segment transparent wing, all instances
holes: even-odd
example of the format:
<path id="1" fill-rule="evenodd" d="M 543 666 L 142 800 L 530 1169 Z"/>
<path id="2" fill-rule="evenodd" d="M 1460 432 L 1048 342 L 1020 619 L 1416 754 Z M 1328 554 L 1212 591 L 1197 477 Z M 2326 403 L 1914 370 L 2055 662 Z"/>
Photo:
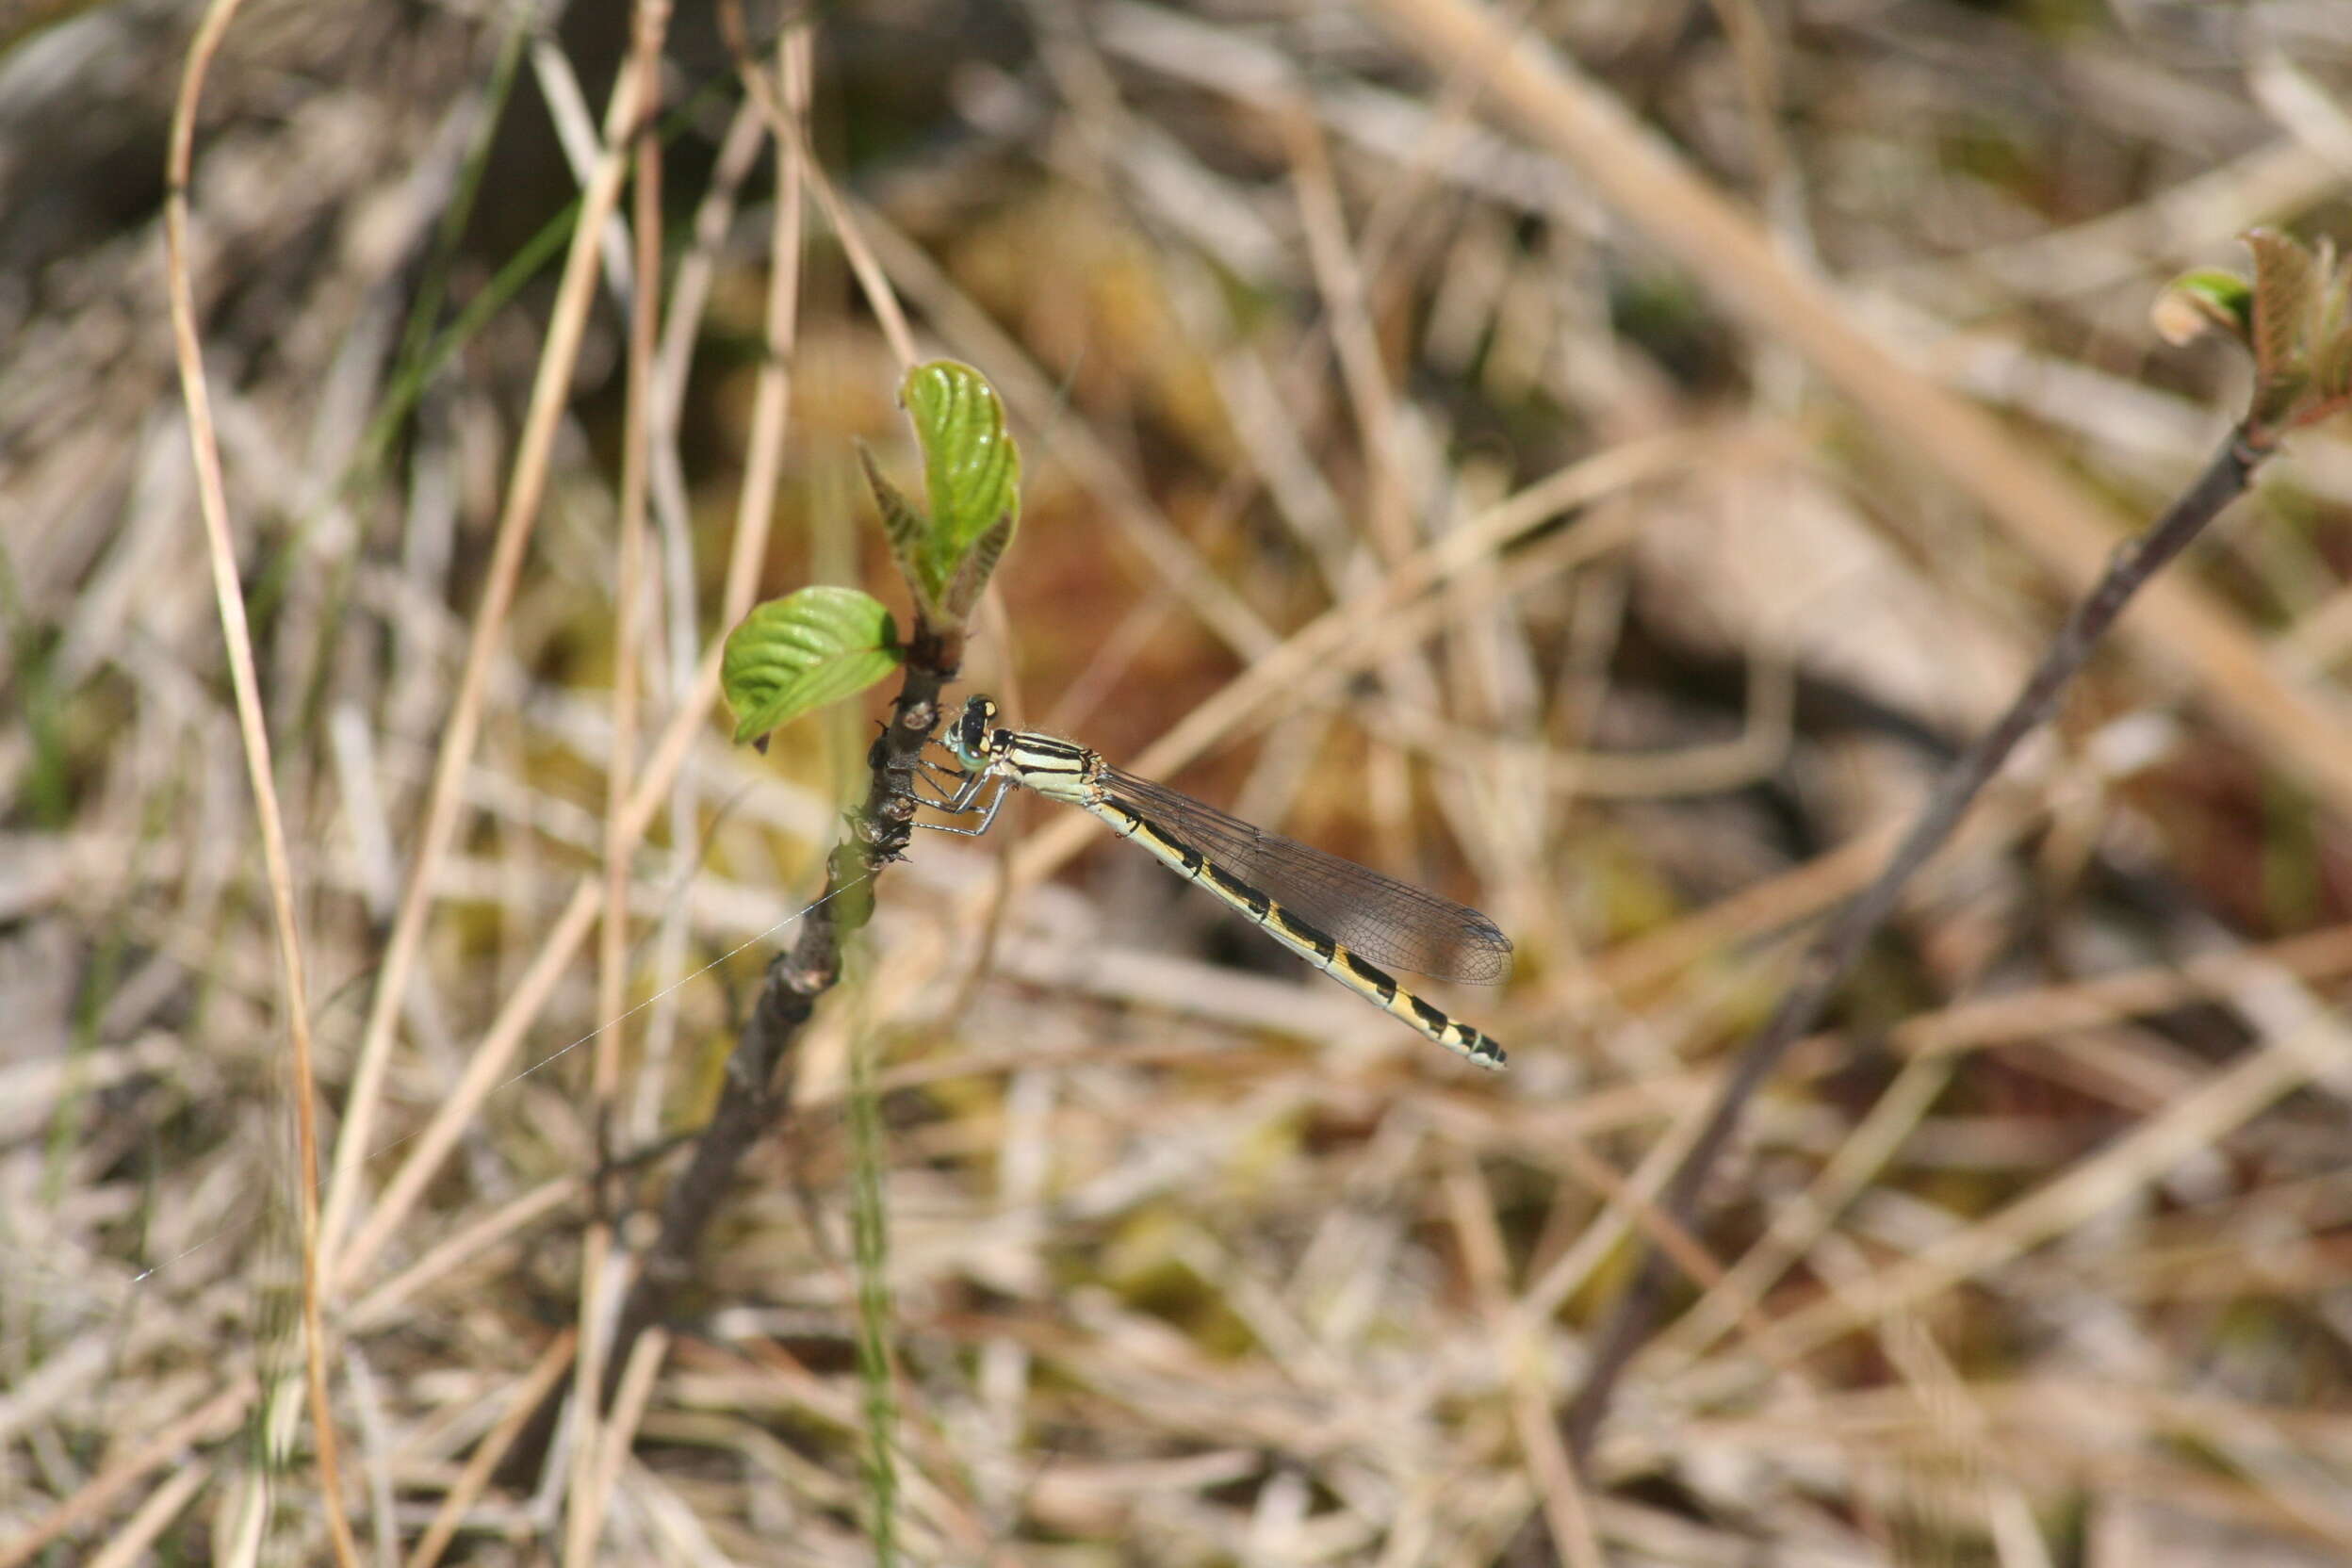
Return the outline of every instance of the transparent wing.
<path id="1" fill-rule="evenodd" d="M 1219 868 L 1264 892 L 1297 916 L 1374 963 L 1438 978 L 1476 984 L 1498 984 L 1510 974 L 1511 943 L 1486 915 L 1317 849 L 1249 825 L 1174 790 L 1104 765 L 1099 776 L 1109 795 L 1197 846 Z"/>

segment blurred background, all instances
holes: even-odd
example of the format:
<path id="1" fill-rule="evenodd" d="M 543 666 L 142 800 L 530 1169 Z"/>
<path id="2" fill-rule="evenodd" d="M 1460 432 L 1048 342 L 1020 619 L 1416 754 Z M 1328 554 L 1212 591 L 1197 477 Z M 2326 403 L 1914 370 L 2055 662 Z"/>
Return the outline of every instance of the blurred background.
<path id="1" fill-rule="evenodd" d="M 2347 1037 L 2352 461 L 2342 426 L 2307 433 L 2145 604 L 1907 898 L 1834 1016 L 1755 1103 L 1661 1321 L 1579 1478 L 1557 1431 L 1655 1193 L 1820 917 L 1866 880 L 1943 763 L 2000 710 L 2111 545 L 2161 511 L 2227 436 L 2247 373 L 2227 343 L 2166 344 L 2150 308 L 2182 269 L 2243 263 L 2240 231 L 2341 232 L 2352 163 L 2352 9 L 2322 0 L 1715 0 L 1315 4 L 931 0 L 678 10 L 662 41 L 657 181 L 601 229 L 578 355 L 560 351 L 558 279 L 631 32 L 626 6 L 250 0 L 213 62 L 197 125 L 190 275 L 292 862 L 329 1163 L 328 1348 L 349 1511 L 370 1561 L 872 1562 L 845 1100 L 855 1052 L 879 1075 L 900 1553 L 938 1563 L 2335 1563 L 2352 1556 L 2352 1037 Z M 165 309 L 164 137 L 198 8 L 121 0 L 0 10 L 0 1563 L 249 1560 L 258 1393 L 291 1353 L 286 1004 Z M 1318 977 L 1073 811 L 1020 799 L 986 841 L 928 836 L 875 883 L 875 923 L 788 1061 L 794 1101 L 724 1209 L 603 1471 L 558 1462 L 526 1485 L 469 1469 L 563 1372 L 595 1216 L 629 1250 L 710 1107 L 768 959 L 816 890 L 888 688 L 739 750 L 696 666 L 753 595 L 858 582 L 904 612 L 856 453 L 914 488 L 891 309 L 917 356 L 963 359 L 998 386 L 1025 459 L 1025 515 L 968 657 L 966 689 L 1227 809 L 1485 909 L 1518 945 L 1507 988 L 1430 991 L 1511 1049 L 1511 1071 L 1483 1076 Z M 267 1535 L 286 1560 L 329 1560 L 302 1438 Z M 497 548 L 545 373 L 544 495 Z M 662 257 L 652 353 L 629 335 L 645 212 Z M 1510 87 L 1478 27 L 1522 39 Z M 410 953 L 384 975 L 416 876 Z M 591 1494 L 602 1534 L 562 1545 Z M 426 824 L 436 765 L 455 815 Z"/>

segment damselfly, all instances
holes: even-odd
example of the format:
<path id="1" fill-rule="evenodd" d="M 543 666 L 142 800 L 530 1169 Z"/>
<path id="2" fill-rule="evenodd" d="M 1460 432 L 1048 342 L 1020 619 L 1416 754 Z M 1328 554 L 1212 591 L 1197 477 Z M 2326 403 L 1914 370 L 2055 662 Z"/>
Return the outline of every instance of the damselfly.
<path id="1" fill-rule="evenodd" d="M 998 708 L 989 697 L 971 696 L 943 743 L 965 770 L 952 797 L 923 803 L 955 815 L 981 815 L 977 826 L 923 825 L 972 836 L 988 831 L 1009 789 L 1017 785 L 1084 808 L 1265 930 L 1270 937 L 1381 1009 L 1483 1067 L 1501 1070 L 1506 1053 L 1491 1037 L 1448 1016 L 1404 987 L 1372 961 L 1446 980 L 1494 985 L 1509 974 L 1512 944 L 1485 915 L 1361 866 L 1243 823 L 1183 793 L 1112 767 L 1095 752 L 1057 738 L 995 727 Z M 983 806 L 979 793 L 993 779 L 997 791 Z"/>

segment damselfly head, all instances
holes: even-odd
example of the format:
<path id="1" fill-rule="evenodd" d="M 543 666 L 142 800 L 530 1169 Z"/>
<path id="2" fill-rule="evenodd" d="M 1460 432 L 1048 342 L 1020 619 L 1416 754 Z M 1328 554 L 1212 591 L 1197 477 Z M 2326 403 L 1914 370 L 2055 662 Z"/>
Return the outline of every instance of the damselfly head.
<path id="1" fill-rule="evenodd" d="M 961 713 L 949 730 L 945 743 L 968 768 L 986 766 L 991 752 L 990 734 L 998 710 L 996 703 L 987 695 L 975 694 L 969 698 Z"/>

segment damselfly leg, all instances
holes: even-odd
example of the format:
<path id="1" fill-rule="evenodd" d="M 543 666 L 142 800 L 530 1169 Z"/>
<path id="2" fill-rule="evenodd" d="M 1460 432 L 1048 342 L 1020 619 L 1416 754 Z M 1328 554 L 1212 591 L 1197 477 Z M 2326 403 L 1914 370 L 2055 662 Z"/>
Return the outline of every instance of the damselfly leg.
<path id="1" fill-rule="evenodd" d="M 948 814 L 969 816 L 977 813 L 982 817 L 977 825 L 968 826 L 916 820 L 915 826 L 964 836 L 979 837 L 989 829 L 1013 781 L 1001 775 L 986 772 L 950 771 L 923 761 L 916 776 L 923 779 L 940 792 L 938 798 L 924 796 L 911 789 L 903 792 L 921 806 Z M 992 782 L 998 787 L 985 806 L 975 804 L 981 792 Z M 953 790 L 940 779 L 954 780 Z"/>

